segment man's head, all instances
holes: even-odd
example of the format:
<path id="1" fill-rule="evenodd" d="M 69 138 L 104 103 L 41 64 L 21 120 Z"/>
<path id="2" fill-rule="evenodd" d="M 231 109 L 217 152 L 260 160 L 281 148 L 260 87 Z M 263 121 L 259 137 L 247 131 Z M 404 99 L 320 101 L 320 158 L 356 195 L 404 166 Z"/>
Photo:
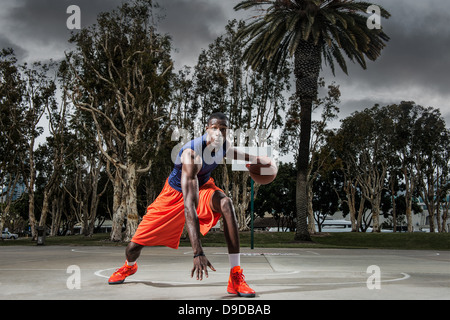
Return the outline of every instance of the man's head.
<path id="1" fill-rule="evenodd" d="M 211 114 L 208 119 L 208 124 L 206 125 L 210 126 L 214 123 L 219 121 L 223 123 L 226 123 L 226 126 L 228 126 L 228 117 L 224 114 L 220 112 L 216 112 L 216 113 Z"/>
<path id="2" fill-rule="evenodd" d="M 229 121 L 226 115 L 219 112 L 217 112 L 210 115 L 206 129 L 208 135 L 208 139 L 213 147 L 218 147 L 222 145 L 226 136 L 226 131 L 229 125 Z"/>

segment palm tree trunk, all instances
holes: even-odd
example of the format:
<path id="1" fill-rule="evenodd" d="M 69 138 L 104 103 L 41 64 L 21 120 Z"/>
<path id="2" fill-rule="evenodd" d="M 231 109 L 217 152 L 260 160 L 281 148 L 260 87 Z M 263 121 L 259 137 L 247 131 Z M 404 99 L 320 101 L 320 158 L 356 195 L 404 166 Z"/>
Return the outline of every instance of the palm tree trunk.
<path id="1" fill-rule="evenodd" d="M 321 66 L 321 50 L 320 46 L 314 44 L 303 40 L 298 46 L 295 53 L 295 68 L 294 72 L 296 79 L 296 92 L 297 100 L 300 105 L 300 127 L 301 125 L 299 150 L 297 160 L 297 183 L 296 196 L 297 220 L 295 240 L 304 241 L 312 241 L 308 230 L 308 223 L 307 219 L 308 215 L 307 178 L 308 173 L 310 146 L 311 128 L 312 106 L 314 100 L 317 96 L 318 86 L 318 79 Z"/>

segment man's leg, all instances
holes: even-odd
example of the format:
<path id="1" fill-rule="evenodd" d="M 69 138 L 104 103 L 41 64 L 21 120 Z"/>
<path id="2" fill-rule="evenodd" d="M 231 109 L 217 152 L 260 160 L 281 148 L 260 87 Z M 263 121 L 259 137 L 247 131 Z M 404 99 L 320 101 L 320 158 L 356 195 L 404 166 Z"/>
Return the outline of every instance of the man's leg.
<path id="1" fill-rule="evenodd" d="M 229 254 L 236 254 L 240 253 L 240 242 L 238 228 L 237 219 L 235 213 L 234 207 L 230 198 L 227 197 L 224 193 L 220 191 L 216 191 L 212 196 L 211 207 L 213 211 L 218 212 L 222 215 L 224 224 L 224 232 L 226 240 L 228 246 L 228 250 Z"/>
<path id="2" fill-rule="evenodd" d="M 135 243 L 131 241 L 127 246 L 126 251 L 126 255 L 127 263 L 130 265 L 134 264 L 137 260 L 139 257 L 143 247 L 142 245 Z"/>
<path id="3" fill-rule="evenodd" d="M 147 207 L 147 211 L 139 225 L 132 239 L 127 246 L 125 251 L 126 259 L 124 266 L 116 270 L 110 278 L 108 283 L 113 284 L 123 283 L 126 277 L 135 273 L 137 269 L 137 264 L 136 262 L 139 257 L 144 246 L 151 246 L 164 245 L 173 248 L 178 248 L 179 243 L 184 224 L 184 206 L 182 193 L 170 188 L 167 179 L 164 188 L 152 204 Z"/>
<path id="4" fill-rule="evenodd" d="M 136 261 L 140 255 L 141 251 L 144 246 L 133 242 L 129 242 L 125 252 L 127 260 L 123 266 L 115 271 L 111 276 L 108 281 L 109 284 L 120 284 L 124 282 L 127 277 L 133 275 L 137 270 L 137 265 Z"/>
<path id="5" fill-rule="evenodd" d="M 224 193 L 220 191 L 216 191 L 213 195 L 211 201 L 211 207 L 213 211 L 221 213 L 224 223 L 224 232 L 226 241 L 228 246 L 229 258 L 231 268 L 230 272 L 230 276 L 227 289 L 228 293 L 235 294 L 246 297 L 255 297 L 255 291 L 249 287 L 245 281 L 240 264 L 240 243 L 237 220 L 235 213 L 234 207 L 230 198 L 226 197 Z"/>

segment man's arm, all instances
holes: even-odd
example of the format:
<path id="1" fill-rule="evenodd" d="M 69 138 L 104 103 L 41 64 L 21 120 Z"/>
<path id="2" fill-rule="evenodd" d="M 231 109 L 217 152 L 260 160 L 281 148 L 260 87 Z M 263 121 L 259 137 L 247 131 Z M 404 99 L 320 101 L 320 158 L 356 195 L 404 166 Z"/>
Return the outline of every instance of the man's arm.
<path id="1" fill-rule="evenodd" d="M 252 164 L 256 164 L 261 163 L 259 157 L 257 156 L 251 155 L 239 150 L 236 148 L 232 146 L 231 146 L 227 149 L 226 153 L 226 157 L 230 159 L 237 160 L 243 160 L 251 163 Z"/>
<path id="2" fill-rule="evenodd" d="M 181 185 L 184 201 L 186 225 L 194 255 L 194 266 L 191 273 L 191 278 L 196 273 L 198 281 L 203 279 L 203 270 L 208 278 L 207 266 L 208 266 L 214 271 L 216 271 L 204 255 L 200 238 L 200 230 L 197 212 L 197 210 L 199 199 L 199 188 L 197 175 L 202 166 L 201 157 L 192 150 L 187 148 L 182 154 L 181 159 L 182 164 Z"/>
<path id="3" fill-rule="evenodd" d="M 182 167 L 181 182 L 181 186 L 183 193 L 186 221 L 191 244 L 194 251 L 194 255 L 200 254 L 202 252 L 202 248 L 199 235 L 199 226 L 197 212 L 199 197 L 199 190 L 197 174 L 200 170 L 202 165 L 194 151 L 190 149 L 186 149 L 181 156 Z"/>

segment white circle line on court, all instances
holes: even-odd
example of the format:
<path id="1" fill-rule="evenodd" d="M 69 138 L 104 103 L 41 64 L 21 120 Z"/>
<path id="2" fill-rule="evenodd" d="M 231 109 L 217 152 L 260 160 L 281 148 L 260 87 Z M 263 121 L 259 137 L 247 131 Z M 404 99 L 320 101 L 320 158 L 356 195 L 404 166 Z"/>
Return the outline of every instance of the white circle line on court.
<path id="1" fill-rule="evenodd" d="M 107 251 L 101 251 L 95 250 L 89 251 L 91 250 L 85 250 L 71 249 L 71 252 L 79 253 L 83 253 L 98 254 L 114 254 L 114 253 Z M 123 252 L 121 252 L 119 253 L 123 255 Z"/>
<path id="2" fill-rule="evenodd" d="M 291 271 L 287 272 L 280 272 L 256 274 L 259 276 L 272 276 L 277 275 L 275 276 L 286 275 L 297 274 L 301 272 L 299 271 Z M 94 272 L 94 275 L 105 278 L 109 278 L 109 276 L 104 275 L 101 273 L 108 271 L 116 270 L 118 268 L 107 268 L 109 269 L 104 269 Z M 210 270 L 210 274 L 223 275 L 229 275 L 229 272 L 211 271 Z M 179 274 L 180 270 L 164 270 L 164 272 L 175 272 Z M 147 281 L 156 282 L 158 281 L 148 280 L 137 280 L 133 278 L 133 281 L 140 281 L 144 282 Z M 174 283 L 176 282 L 171 282 L 164 281 L 160 283 Z M 140 265 L 141 269 L 143 267 L 149 266 L 147 265 Z M 188 283 L 186 282 L 182 282 L 183 283 Z M 181 283 L 181 282 L 177 282 L 177 283 Z"/>
<path id="3" fill-rule="evenodd" d="M 339 282 L 319 283 L 305 283 L 294 285 L 297 286 L 322 286 L 327 285 L 325 286 L 340 285 L 346 285 L 363 284 L 367 284 L 367 281 L 358 281 L 354 282 Z M 404 276 L 400 278 L 389 279 L 385 280 L 380 280 L 380 283 L 393 282 L 401 281 L 406 280 L 410 278 L 410 275 L 406 273 L 402 273 L 400 274 Z M 285 285 L 288 286 L 295 286 L 293 285 Z"/>
<path id="4" fill-rule="evenodd" d="M 315 283 L 275 284 L 267 284 L 264 286 L 290 286 L 294 287 L 301 286 L 323 286 L 344 285 L 367 284 L 367 281 L 356 281 L 354 282 L 350 281 L 348 282 L 337 282 Z M 132 278 L 132 282 L 148 282 L 166 284 L 188 284 L 193 282 L 158 281 L 156 280 L 146 280 L 136 279 Z M 406 273 L 400 273 L 403 277 L 397 278 L 384 280 L 380 279 L 380 283 L 394 282 L 408 280 L 411 276 Z M 293 271 L 289 272 L 264 274 L 252 274 L 258 276 L 266 276 L 268 275 L 273 276 L 286 275 L 297 274 L 301 271 Z M 103 272 L 118 269 L 116 268 L 110 268 L 106 269 L 99 270 L 94 273 L 96 276 L 108 279 L 110 277 L 103 274 Z M 229 274 L 227 273 L 222 273 L 217 271 L 215 272 L 211 272 L 211 274 Z M 179 272 L 179 270 L 165 270 L 165 272 Z"/>

